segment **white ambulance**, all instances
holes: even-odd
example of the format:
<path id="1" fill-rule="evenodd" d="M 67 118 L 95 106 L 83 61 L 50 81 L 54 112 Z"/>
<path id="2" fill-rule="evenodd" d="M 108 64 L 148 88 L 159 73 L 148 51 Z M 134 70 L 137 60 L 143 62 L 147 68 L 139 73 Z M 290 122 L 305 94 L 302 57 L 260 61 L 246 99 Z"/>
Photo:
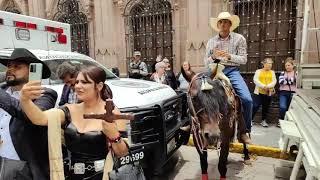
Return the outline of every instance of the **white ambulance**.
<path id="1" fill-rule="evenodd" d="M 146 156 L 145 160 L 147 165 L 153 172 L 158 173 L 161 171 L 162 167 L 172 156 L 177 149 L 181 146 L 181 142 L 180 127 L 184 125 L 189 121 L 189 117 L 187 113 L 186 96 L 184 93 L 178 94 L 168 86 L 148 81 L 125 78 L 119 78 L 103 66 L 96 61 L 89 57 L 75 52 L 71 52 L 71 44 L 70 25 L 63 23 L 32 17 L 1 11 L 0 12 L 0 59 L 9 58 L 14 48 L 26 48 L 41 60 L 45 62 L 51 70 L 52 74 L 50 78 L 42 81 L 46 86 L 57 91 L 59 96 L 57 101 L 59 102 L 63 87 L 62 81 L 57 77 L 56 72 L 57 66 L 63 62 L 67 61 L 75 65 L 87 66 L 92 65 L 100 66 L 104 68 L 107 74 L 107 83 L 113 92 L 115 105 L 123 112 L 133 112 L 136 116 L 135 120 L 131 124 L 131 136 L 132 142 L 138 145 L 149 144 L 144 147 L 151 150 L 146 152 Z M 6 69 L 2 65 L 0 71 Z"/>

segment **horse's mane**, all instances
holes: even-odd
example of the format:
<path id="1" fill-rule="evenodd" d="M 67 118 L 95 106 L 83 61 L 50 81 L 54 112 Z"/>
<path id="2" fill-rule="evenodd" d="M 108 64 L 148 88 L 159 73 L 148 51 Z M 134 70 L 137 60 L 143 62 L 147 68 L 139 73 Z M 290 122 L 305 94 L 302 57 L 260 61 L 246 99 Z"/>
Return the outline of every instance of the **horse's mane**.
<path id="1" fill-rule="evenodd" d="M 193 83 L 195 83 L 195 87 L 197 88 L 197 94 L 195 98 L 196 98 L 198 102 L 196 103 L 199 108 L 204 108 L 209 117 L 217 117 L 220 113 L 223 115 L 227 115 L 228 109 L 228 103 L 226 94 L 224 88 L 221 83 L 220 80 L 212 80 L 208 77 L 206 77 L 208 83 L 213 86 L 213 89 L 204 91 L 201 90 L 201 86 L 202 82 L 201 77 L 200 79 L 196 79 Z"/>

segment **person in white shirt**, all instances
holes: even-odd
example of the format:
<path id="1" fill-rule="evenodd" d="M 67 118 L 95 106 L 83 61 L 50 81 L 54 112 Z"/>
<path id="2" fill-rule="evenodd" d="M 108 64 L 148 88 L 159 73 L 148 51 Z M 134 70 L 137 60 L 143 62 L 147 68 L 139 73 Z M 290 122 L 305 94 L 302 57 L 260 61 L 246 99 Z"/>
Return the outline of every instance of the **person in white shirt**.
<path id="1" fill-rule="evenodd" d="M 176 78 L 178 83 L 178 89 L 184 92 L 187 92 L 189 87 L 189 84 L 192 78 L 195 74 L 191 69 L 190 63 L 187 61 L 183 62 L 183 63 L 181 67 L 181 71 L 178 73 Z"/>

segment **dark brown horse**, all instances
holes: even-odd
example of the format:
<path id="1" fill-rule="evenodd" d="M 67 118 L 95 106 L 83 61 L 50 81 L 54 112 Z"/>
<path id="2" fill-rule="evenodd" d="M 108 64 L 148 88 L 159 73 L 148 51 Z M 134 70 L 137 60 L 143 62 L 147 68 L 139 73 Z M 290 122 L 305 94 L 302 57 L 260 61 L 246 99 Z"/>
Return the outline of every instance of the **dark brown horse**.
<path id="1" fill-rule="evenodd" d="M 225 179 L 227 170 L 227 160 L 229 152 L 229 146 L 237 130 L 240 131 L 236 134 L 242 134 L 245 133 L 245 125 L 241 110 L 241 103 L 239 97 L 234 92 L 232 88 L 222 81 L 213 78 L 213 75 L 209 75 L 205 73 L 200 73 L 195 75 L 190 83 L 189 94 L 189 106 L 192 117 L 192 127 L 193 139 L 196 147 L 199 154 L 202 172 L 202 179 L 207 180 L 208 178 L 207 170 L 208 166 L 207 157 L 207 146 L 214 146 L 221 149 L 220 154 L 218 167 L 221 179 Z M 249 153 L 246 144 L 243 143 L 244 150 L 243 150 L 245 162 L 249 161 Z M 240 140 L 238 135 L 238 139 Z"/>

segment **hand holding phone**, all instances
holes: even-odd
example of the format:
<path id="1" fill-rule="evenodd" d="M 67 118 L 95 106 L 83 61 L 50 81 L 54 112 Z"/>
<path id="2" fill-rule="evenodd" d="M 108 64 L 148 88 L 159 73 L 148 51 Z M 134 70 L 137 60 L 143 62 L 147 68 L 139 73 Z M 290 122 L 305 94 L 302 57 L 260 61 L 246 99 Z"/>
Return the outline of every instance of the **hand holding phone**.
<path id="1" fill-rule="evenodd" d="M 29 68 L 29 81 L 42 80 L 42 76 L 43 66 L 41 63 L 30 63 Z"/>

